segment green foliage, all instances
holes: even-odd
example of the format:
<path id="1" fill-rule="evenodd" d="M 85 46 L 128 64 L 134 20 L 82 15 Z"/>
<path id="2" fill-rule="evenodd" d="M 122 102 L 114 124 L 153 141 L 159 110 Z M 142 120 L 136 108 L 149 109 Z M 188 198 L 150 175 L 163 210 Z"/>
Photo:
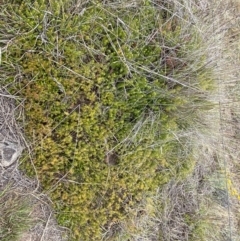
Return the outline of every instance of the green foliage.
<path id="1" fill-rule="evenodd" d="M 199 241 L 210 240 L 226 240 L 230 235 L 229 228 L 226 224 L 226 220 L 228 220 L 228 214 L 226 209 L 220 206 L 214 202 L 208 200 L 208 204 L 205 203 L 200 205 L 200 207 L 198 211 L 193 213 L 186 214 L 185 217 L 185 221 L 186 223 L 189 227 L 191 231 L 189 234 L 188 239 L 191 241 L 195 240 Z M 219 215 L 221 215 L 221 218 L 219 218 Z"/>
<path id="2" fill-rule="evenodd" d="M 71 240 L 100 240 L 102 228 L 107 228 L 110 223 L 127 217 L 127 209 L 139 203 L 144 193 L 153 191 L 170 180 L 173 175 L 183 179 L 191 171 L 194 161 L 191 155 L 181 155 L 181 144 L 175 140 L 174 133 L 181 129 L 182 121 L 174 112 L 179 109 L 187 108 L 192 101 L 194 103 L 202 99 L 195 97 L 196 91 L 186 97 L 187 86 L 180 83 L 171 84 L 168 76 L 181 71 L 167 66 L 163 57 L 167 49 L 162 49 L 160 42 L 164 39 L 169 47 L 173 47 L 178 43 L 182 29 L 169 26 L 160 29 L 159 24 L 168 20 L 161 16 L 162 12 L 156 9 L 147 1 L 143 1 L 138 9 L 132 8 L 126 10 L 106 8 L 99 2 L 94 4 L 86 3 L 81 14 L 72 13 L 73 7 L 69 1 L 47 1 L 39 0 L 19 3 L 14 1 L 11 5 L 12 17 L 12 28 L 17 29 L 21 32 L 8 48 L 8 53 L 3 56 L 3 61 L 7 68 L 12 64 L 18 68 L 21 73 L 21 78 L 8 77 L 5 81 L 11 91 L 25 97 L 26 123 L 25 129 L 29 139 L 33 141 L 34 163 L 41 183 L 54 202 L 60 224 L 71 228 L 72 232 Z M 196 77 L 194 85 L 206 90 L 211 80 L 199 80 Z M 22 167 L 31 174 L 35 174 L 30 162 L 26 160 Z M 176 54 L 180 58 L 185 52 L 180 49 Z M 188 68 L 185 63 L 181 68 Z M 4 26 L 4 22 L 0 22 L 0 26 Z M 11 28 L 5 31 L 13 32 Z"/>
<path id="3" fill-rule="evenodd" d="M 22 233 L 23 232 L 28 230 L 33 222 L 29 216 L 32 210 L 31 208 L 31 204 L 28 202 L 27 198 L 18 194 L 18 190 L 7 188 L 7 189 L 1 192 L 0 193 L 0 211 L 1 215 L 0 220 L 0 239 L 3 241 L 17 241 Z"/>

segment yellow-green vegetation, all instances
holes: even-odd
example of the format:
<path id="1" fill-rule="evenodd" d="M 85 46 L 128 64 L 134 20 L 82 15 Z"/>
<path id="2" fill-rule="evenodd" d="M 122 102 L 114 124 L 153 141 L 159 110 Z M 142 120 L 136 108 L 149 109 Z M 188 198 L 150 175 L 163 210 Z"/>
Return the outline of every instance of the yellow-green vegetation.
<path id="1" fill-rule="evenodd" d="M 9 43 L 2 57 L 2 67 L 7 74 L 2 82 L 12 93 L 23 98 L 26 118 L 25 130 L 32 147 L 34 168 L 26 157 L 21 166 L 30 174 L 37 175 L 46 193 L 50 195 L 57 213 L 59 223 L 71 229 L 71 240 L 101 240 L 102 229 L 108 229 L 112 223 L 127 219 L 129 210 L 140 203 L 143 195 L 153 192 L 173 178 L 183 180 L 192 170 L 195 163 L 191 148 L 184 150 L 185 136 L 178 140 L 175 134 L 190 128 L 197 121 L 198 111 L 208 109 L 210 105 L 205 99 L 205 92 L 212 90 L 214 85 L 209 71 L 205 65 L 206 59 L 204 52 L 196 58 L 189 55 L 204 44 L 194 27 L 182 28 L 181 21 L 163 8 L 158 8 L 150 1 L 137 1 L 137 6 L 126 8 L 116 5 L 105 5 L 100 1 L 87 1 L 79 6 L 71 1 L 36 0 L 32 1 L 8 1 L 3 7 L 0 20 L 0 26 L 8 36 Z"/>
<path id="2" fill-rule="evenodd" d="M 32 210 L 31 204 L 30 203 L 25 196 L 22 196 L 17 192 L 20 191 L 11 187 L 7 187 L 5 190 L 0 192 L 0 214 L 1 212 L 0 221 L 0 240 L 5 241 L 17 241 L 21 234 L 25 231 L 33 224 L 33 220 L 29 216 Z"/>
<path id="3" fill-rule="evenodd" d="M 227 209 L 226 209 L 215 203 L 209 200 L 208 201 L 208 202 L 203 204 L 195 215 L 187 215 L 186 213 L 185 220 L 189 227 L 191 231 L 189 237 L 188 237 L 190 241 L 195 241 L 215 240 L 222 240 L 224 236 L 225 234 L 226 236 L 226 229 L 228 228 L 226 224 L 223 220 L 227 220 L 228 216 L 228 214 Z"/>
<path id="4" fill-rule="evenodd" d="M 228 189 L 230 192 L 230 196 L 231 194 L 234 198 L 235 197 L 239 200 L 240 200 L 240 196 L 239 191 L 235 188 L 237 187 L 234 187 L 233 183 L 230 177 L 228 177 L 227 182 Z"/>

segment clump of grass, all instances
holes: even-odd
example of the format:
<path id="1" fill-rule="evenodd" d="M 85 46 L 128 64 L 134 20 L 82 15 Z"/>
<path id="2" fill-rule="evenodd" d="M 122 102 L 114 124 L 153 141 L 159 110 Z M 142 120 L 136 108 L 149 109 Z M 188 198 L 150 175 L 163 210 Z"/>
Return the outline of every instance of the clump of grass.
<path id="1" fill-rule="evenodd" d="M 1 215 L 0 220 L 0 239 L 3 241 L 17 241 L 20 236 L 21 236 L 23 232 L 27 231 L 31 226 L 33 224 L 33 220 L 30 216 L 32 209 L 31 205 L 28 200 L 26 196 L 22 196 L 22 195 L 18 193 L 18 190 L 12 189 L 9 187 L 0 193 L 0 211 Z"/>

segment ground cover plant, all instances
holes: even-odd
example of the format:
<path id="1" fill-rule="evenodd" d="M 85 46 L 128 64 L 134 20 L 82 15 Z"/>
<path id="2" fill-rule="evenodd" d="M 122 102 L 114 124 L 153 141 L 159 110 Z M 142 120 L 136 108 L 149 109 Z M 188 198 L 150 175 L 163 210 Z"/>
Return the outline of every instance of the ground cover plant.
<path id="1" fill-rule="evenodd" d="M 0 20 L 0 25 L 6 37 L 2 58 L 3 86 L 12 93 L 24 99 L 25 117 L 24 129 L 32 149 L 32 163 L 27 156 L 22 160 L 22 167 L 29 175 L 37 176 L 46 194 L 50 196 L 53 202 L 59 224 L 71 228 L 70 240 L 116 240 L 121 230 L 119 223 L 128 223 L 132 216 L 136 217 L 143 216 L 147 210 L 139 208 L 144 202 L 148 209 L 147 214 L 154 216 L 152 196 L 156 191 L 172 181 L 182 182 L 193 172 L 196 162 L 194 145 L 189 144 L 188 131 L 203 125 L 199 123 L 199 115 L 214 107 L 207 96 L 215 90 L 212 71 L 209 66 L 206 52 L 202 51 L 205 42 L 198 30 L 192 23 L 184 21 L 185 11 L 181 16 L 173 14 L 174 4 L 157 1 L 133 1 L 130 5 L 108 1 L 89 1 L 77 3 L 73 1 L 37 0 L 33 1 L 9 1 L 4 4 Z M 198 219 L 194 220 L 195 211 L 185 217 L 185 222 L 199 223 Z M 159 201 L 157 210 L 164 210 L 164 204 Z M 127 240 L 133 236 L 124 234 L 120 240 Z M 160 232 L 156 235 L 160 241 L 164 234 Z"/>
<path id="2" fill-rule="evenodd" d="M 9 186 L 3 191 L 1 191 L 0 196 L 0 210 L 1 214 L 0 223 L 0 239 L 4 241 L 14 240 L 18 240 L 18 239 L 24 231 L 25 231 L 32 226 L 33 221 L 29 216 L 29 215 L 31 211 L 31 205 L 30 203 L 25 196 L 20 196 L 22 195 L 18 193 L 18 190 L 13 188 Z"/>

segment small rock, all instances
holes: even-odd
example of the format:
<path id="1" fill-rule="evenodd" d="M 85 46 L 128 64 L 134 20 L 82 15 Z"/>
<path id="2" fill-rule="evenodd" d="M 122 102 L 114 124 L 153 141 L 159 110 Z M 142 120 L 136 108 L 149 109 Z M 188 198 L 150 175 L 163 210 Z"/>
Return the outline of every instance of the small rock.
<path id="1" fill-rule="evenodd" d="M 11 148 L 7 148 L 7 146 L 5 149 L 4 147 L 2 151 L 3 159 L 9 162 L 12 160 L 12 156 L 15 154 L 15 150 Z"/>
<path id="2" fill-rule="evenodd" d="M 0 142 L 0 145 L 1 163 L 0 163 L 2 167 L 7 167 L 13 164 L 18 158 L 21 154 L 23 149 L 19 144 L 11 142 L 5 141 L 4 142 Z"/>

